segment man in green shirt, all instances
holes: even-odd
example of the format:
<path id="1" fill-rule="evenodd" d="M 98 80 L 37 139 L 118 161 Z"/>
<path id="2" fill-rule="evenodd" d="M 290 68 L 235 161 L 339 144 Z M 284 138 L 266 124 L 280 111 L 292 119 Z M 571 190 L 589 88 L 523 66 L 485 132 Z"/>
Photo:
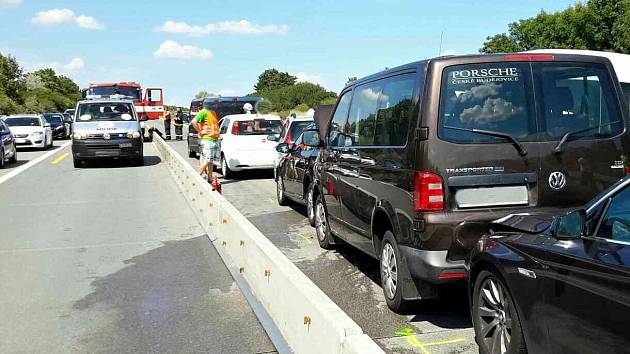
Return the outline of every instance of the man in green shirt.
<path id="1" fill-rule="evenodd" d="M 215 112 L 210 110 L 204 105 L 204 107 L 195 117 L 191 124 L 197 131 L 200 139 L 199 143 L 201 147 L 201 155 L 199 168 L 198 172 L 202 175 L 207 174 L 209 181 L 213 176 L 213 161 L 218 161 L 220 157 L 220 152 L 219 137 L 220 139 L 218 120 Z"/>

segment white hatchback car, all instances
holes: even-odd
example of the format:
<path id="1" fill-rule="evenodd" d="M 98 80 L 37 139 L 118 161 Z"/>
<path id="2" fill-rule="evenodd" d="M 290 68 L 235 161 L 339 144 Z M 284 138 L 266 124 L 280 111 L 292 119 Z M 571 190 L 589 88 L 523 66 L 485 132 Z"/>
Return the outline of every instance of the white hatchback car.
<path id="1" fill-rule="evenodd" d="M 278 137 L 282 129 L 280 117 L 274 115 L 250 114 L 227 115 L 219 121 L 221 138 L 220 143 L 220 160 L 213 162 L 220 167 L 221 172 L 226 179 L 232 177 L 233 172 L 251 169 L 273 169 L 277 153 L 275 149 Z"/>
<path id="2" fill-rule="evenodd" d="M 17 147 L 32 147 L 44 149 L 44 150 L 53 145 L 53 138 L 51 126 L 42 115 L 13 115 L 3 118 L 13 135 L 15 139 L 15 143 Z"/>

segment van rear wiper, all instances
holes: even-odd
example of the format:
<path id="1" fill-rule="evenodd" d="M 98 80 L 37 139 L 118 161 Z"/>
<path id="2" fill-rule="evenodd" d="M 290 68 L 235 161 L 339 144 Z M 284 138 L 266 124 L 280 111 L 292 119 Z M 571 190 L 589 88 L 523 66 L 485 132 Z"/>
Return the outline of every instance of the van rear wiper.
<path id="1" fill-rule="evenodd" d="M 558 153 L 562 152 L 562 147 L 569 137 L 573 135 L 589 131 L 607 126 L 613 125 L 614 124 L 621 123 L 621 121 L 613 121 L 615 122 L 611 122 L 604 124 L 587 128 L 574 131 L 565 132 L 561 138 L 559 142 L 553 150 L 554 153 Z"/>
<path id="2" fill-rule="evenodd" d="M 476 129 L 463 128 L 451 126 L 445 126 L 442 128 L 470 132 L 478 134 L 496 137 L 502 138 L 512 143 L 518 152 L 520 156 L 526 156 L 528 152 L 527 152 L 525 148 L 520 142 L 517 138 L 507 133 L 486 130 Z"/>

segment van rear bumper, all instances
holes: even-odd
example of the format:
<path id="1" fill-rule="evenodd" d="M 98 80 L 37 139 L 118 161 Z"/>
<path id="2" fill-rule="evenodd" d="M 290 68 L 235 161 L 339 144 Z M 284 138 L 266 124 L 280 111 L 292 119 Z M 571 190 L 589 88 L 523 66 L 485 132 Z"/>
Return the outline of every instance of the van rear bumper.
<path id="1" fill-rule="evenodd" d="M 436 284 L 454 282 L 452 281 L 464 280 L 464 276 L 456 276 L 462 274 L 466 275 L 465 260 L 455 261 L 451 261 L 447 260 L 448 251 L 432 251 L 422 250 L 406 246 L 399 246 L 399 250 L 404 260 L 405 258 L 410 275 L 414 279 L 421 280 Z"/>

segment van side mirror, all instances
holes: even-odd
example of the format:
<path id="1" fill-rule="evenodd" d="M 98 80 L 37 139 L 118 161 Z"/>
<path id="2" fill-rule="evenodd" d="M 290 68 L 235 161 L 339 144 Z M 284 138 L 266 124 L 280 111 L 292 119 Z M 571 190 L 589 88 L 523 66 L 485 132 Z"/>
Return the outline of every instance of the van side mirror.
<path id="1" fill-rule="evenodd" d="M 279 143 L 276 147 L 276 151 L 281 153 L 285 153 L 285 154 L 289 152 L 290 150 L 289 145 L 286 143 Z"/>
<path id="2" fill-rule="evenodd" d="M 562 240 L 570 240 L 580 238 L 583 234 L 585 229 L 586 219 L 586 213 L 583 209 L 571 212 L 557 219 L 555 223 L 554 231 L 554 235 L 557 239 Z"/>
<path id="3" fill-rule="evenodd" d="M 319 136 L 319 134 L 318 130 L 314 129 L 309 129 L 304 131 L 303 130 L 302 140 L 303 144 L 304 144 L 310 147 L 319 147 L 323 146 L 323 144 Z"/>
<path id="4" fill-rule="evenodd" d="M 268 135 L 267 138 L 268 141 L 274 141 L 274 142 L 278 141 L 278 137 L 274 135 Z"/>

